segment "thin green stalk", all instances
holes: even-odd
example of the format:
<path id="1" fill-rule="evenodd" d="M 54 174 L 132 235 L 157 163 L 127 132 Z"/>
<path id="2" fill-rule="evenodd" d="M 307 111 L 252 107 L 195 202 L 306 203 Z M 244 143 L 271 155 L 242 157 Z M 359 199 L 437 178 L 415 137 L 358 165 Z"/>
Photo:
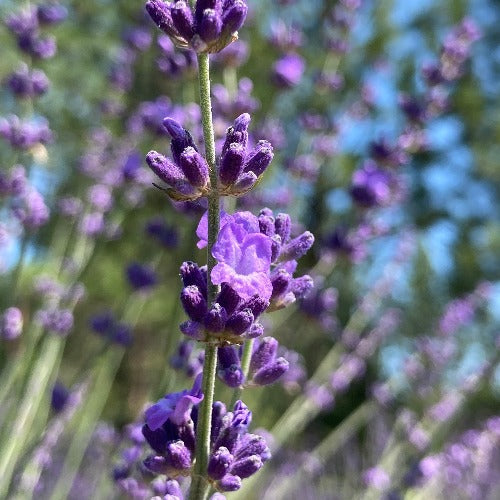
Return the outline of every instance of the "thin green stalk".
<path id="1" fill-rule="evenodd" d="M 244 343 L 242 356 L 241 361 L 241 368 L 243 376 L 243 380 L 246 380 L 248 375 L 253 347 L 254 339 L 249 339 Z M 243 387 L 241 386 L 234 389 L 231 405 L 232 406 L 240 399 L 243 391 Z"/>
<path id="2" fill-rule="evenodd" d="M 25 234 L 22 239 L 19 258 L 16 266 L 14 270 L 12 276 L 12 281 L 11 296 L 13 304 L 17 299 L 17 295 L 19 287 L 20 278 L 21 276 L 24 263 L 29 242 L 29 237 Z"/>
<path id="3" fill-rule="evenodd" d="M 311 454 L 323 464 L 327 462 L 338 451 L 340 447 L 344 446 L 353 435 L 362 427 L 368 423 L 376 412 L 377 406 L 374 401 L 367 401 L 361 405 L 355 410 L 334 429 L 326 437 L 323 441 L 315 447 Z M 307 464 L 300 464 L 294 474 L 290 477 L 288 481 L 282 481 L 277 490 L 273 492 L 273 498 L 278 499 L 285 498 L 289 498 L 303 480 L 311 474 L 311 470 L 307 466 Z"/>
<path id="4" fill-rule="evenodd" d="M 46 395 L 46 391 L 51 375 L 64 344 L 64 339 L 50 334 L 44 343 L 42 352 L 32 372 L 16 417 L 10 430 L 7 443 L 0 452 L 0 498 L 6 498 L 11 481 L 15 466 L 22 451 L 37 413 L 37 409 Z"/>
<path id="5" fill-rule="evenodd" d="M 89 397 L 87 401 L 80 412 L 80 421 L 73 437 L 68 451 L 64 461 L 64 465 L 57 482 L 50 497 L 52 500 L 67 498 L 79 469 L 89 442 L 107 400 L 118 369 L 122 360 L 125 350 L 122 348 L 111 347 L 109 351 L 104 355 L 99 363 L 94 385 L 93 390 L 89 392 Z"/>
<path id="6" fill-rule="evenodd" d="M 203 500 L 209 492 L 209 484 L 206 478 L 206 473 L 210 448 L 211 418 L 217 362 L 217 345 L 207 343 L 205 350 L 205 358 L 203 372 L 202 387 L 204 398 L 200 406 L 196 434 L 196 453 L 189 498 L 191 500 Z M 216 263 L 215 259 L 212 255 L 212 248 L 217 238 L 220 222 L 220 205 L 217 190 L 217 177 L 215 161 L 215 146 L 211 107 L 209 59 L 208 54 L 199 54 L 198 58 L 200 103 L 205 147 L 205 154 L 210 170 L 210 178 L 212 189 L 208 197 L 208 234 L 207 257 L 207 274 L 210 278 L 211 271 Z M 210 304 L 214 301 L 220 288 L 212 283 L 208 278 L 208 300 Z"/>

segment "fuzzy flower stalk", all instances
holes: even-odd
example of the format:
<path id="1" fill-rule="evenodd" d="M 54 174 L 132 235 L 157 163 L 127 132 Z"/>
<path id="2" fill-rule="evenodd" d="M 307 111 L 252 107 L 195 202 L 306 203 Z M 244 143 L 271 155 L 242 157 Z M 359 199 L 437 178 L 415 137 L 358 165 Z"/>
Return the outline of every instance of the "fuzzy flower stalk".
<path id="1" fill-rule="evenodd" d="M 197 227 L 198 248 L 207 248 L 206 267 L 189 261 L 181 265 L 182 290 L 180 299 L 188 318 L 180 327 L 184 335 L 204 343 L 203 370 L 191 391 L 169 394 L 146 411 L 143 435 L 155 452 L 143 464 L 151 472 L 174 478 L 179 475 L 191 476 L 189 499 L 197 500 L 206 498 L 210 486 L 221 492 L 238 490 L 242 480 L 257 472 L 271 455 L 263 438 L 246 432 L 252 414 L 239 397 L 247 377 L 250 385 L 267 385 L 277 380 L 288 370 L 289 364 L 284 358 L 276 356 L 278 343 L 266 336 L 253 347 L 253 339 L 263 336 L 264 328 L 257 319 L 265 312 L 280 309 L 302 297 L 313 287 L 310 276 L 293 277 L 298 261 L 314 243 L 314 236 L 307 231 L 293 238 L 291 219 L 287 214 L 276 214 L 265 208 L 257 217 L 249 212 L 225 213 L 220 210 L 220 196 L 242 196 L 255 187 L 273 159 L 273 148 L 267 140 L 259 140 L 251 148 L 248 131 L 251 119 L 248 113 L 241 114 L 228 129 L 221 150 L 216 154 L 210 92 L 209 53 L 218 52 L 236 38 L 246 16 L 247 6 L 242 0 L 198 0 L 193 7 L 183 1 L 167 3 L 160 0 L 148 0 L 145 8 L 157 26 L 180 48 L 191 48 L 197 53 L 200 106 L 205 150 L 203 155 L 189 131 L 173 118 L 167 116 L 162 123 L 171 138 L 171 158 L 152 150 L 145 157 L 148 166 L 166 186 L 158 186 L 174 201 L 191 201 L 207 197 L 208 209 Z M 214 402 L 214 385 L 217 374 L 226 385 L 236 389 L 233 412 L 228 412 L 222 402 Z M 234 346 L 242 346 L 239 355 Z"/>

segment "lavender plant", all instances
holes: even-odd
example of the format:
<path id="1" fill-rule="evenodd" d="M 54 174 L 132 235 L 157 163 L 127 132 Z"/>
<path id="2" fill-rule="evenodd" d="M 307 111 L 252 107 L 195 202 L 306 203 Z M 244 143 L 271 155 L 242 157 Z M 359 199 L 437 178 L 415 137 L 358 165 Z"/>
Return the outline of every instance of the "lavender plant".
<path id="1" fill-rule="evenodd" d="M 496 236 L 494 173 L 498 66 L 490 55 L 498 34 L 498 11 L 485 0 L 471 8 L 452 2 L 431 2 L 414 11 L 402 2 L 339 2 L 149 1 L 144 5 L 51 1 L 1 4 L 0 42 L 7 48 L 0 62 L 0 291 L 0 496 L 4 498 L 246 498 L 399 498 L 457 496 L 494 499 L 498 494 L 498 358 Z"/>

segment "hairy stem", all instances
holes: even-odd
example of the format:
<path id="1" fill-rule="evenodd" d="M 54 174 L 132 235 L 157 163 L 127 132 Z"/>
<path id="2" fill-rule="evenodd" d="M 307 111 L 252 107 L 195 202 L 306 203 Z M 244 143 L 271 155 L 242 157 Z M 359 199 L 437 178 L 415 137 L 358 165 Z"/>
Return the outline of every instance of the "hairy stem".
<path id="1" fill-rule="evenodd" d="M 212 284 L 210 278 L 211 271 L 216 263 L 212 253 L 212 249 L 218 234 L 220 222 L 220 205 L 217 190 L 217 177 L 215 161 L 215 146 L 211 107 L 209 59 L 208 54 L 199 54 L 198 58 L 200 103 L 205 147 L 205 154 L 210 170 L 211 192 L 208 198 L 208 239 L 207 254 L 208 300 L 209 304 L 213 303 L 219 291 L 218 286 Z M 217 361 L 217 345 L 207 343 L 205 350 L 205 358 L 203 372 L 202 388 L 204 395 L 200 408 L 196 432 L 196 460 L 193 472 L 189 500 L 203 500 L 209 491 L 206 473 L 210 448 L 211 418 Z"/>

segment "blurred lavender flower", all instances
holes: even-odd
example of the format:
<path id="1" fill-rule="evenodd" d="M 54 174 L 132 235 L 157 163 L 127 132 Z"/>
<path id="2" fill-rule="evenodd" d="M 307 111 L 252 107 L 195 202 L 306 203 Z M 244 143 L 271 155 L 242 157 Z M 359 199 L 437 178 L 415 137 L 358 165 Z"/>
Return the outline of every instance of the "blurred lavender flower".
<path id="1" fill-rule="evenodd" d="M 132 332 L 130 326 L 116 320 L 110 311 L 106 311 L 93 315 L 90 320 L 90 326 L 95 333 L 109 341 L 125 347 L 131 346 L 132 340 Z"/>
<path id="2" fill-rule="evenodd" d="M 14 149 L 26 150 L 31 148 L 37 144 L 47 144 L 51 142 L 53 138 L 53 134 L 49 127 L 47 120 L 43 118 L 39 118 L 35 121 L 23 121 L 15 115 L 11 115 L 6 118 L 0 116 L 0 136 L 7 140 Z"/>
<path id="3" fill-rule="evenodd" d="M 145 227 L 146 233 L 153 238 L 165 248 L 171 249 L 176 247 L 178 245 L 179 235 L 177 229 L 173 226 L 168 225 L 161 217 L 154 217 L 148 221 Z"/>
<path id="4" fill-rule="evenodd" d="M 16 96 L 24 98 L 40 96 L 47 92 L 49 85 L 49 81 L 43 70 L 34 69 L 30 71 L 27 65 L 23 63 L 18 69 L 6 78 L 5 83 Z"/>
<path id="5" fill-rule="evenodd" d="M 23 327 L 23 316 L 21 310 L 16 307 L 10 307 L 6 309 L 0 317 L 0 334 L 3 339 L 8 340 L 12 340 L 19 337 L 21 335 Z"/>
<path id="6" fill-rule="evenodd" d="M 64 336 L 68 335 L 73 327 L 73 313 L 68 309 L 58 309 L 53 308 L 49 309 L 43 309 L 38 311 L 36 315 L 36 321 L 42 325 L 46 329 L 59 335 Z"/>
<path id="7" fill-rule="evenodd" d="M 24 191 L 21 197 L 17 198 L 15 206 L 13 208 L 13 212 L 15 216 L 24 226 L 27 230 L 36 229 L 47 223 L 50 213 L 48 208 L 45 203 L 42 195 L 34 188 L 32 187 Z"/>
<path id="8" fill-rule="evenodd" d="M 273 78 L 275 83 L 279 86 L 285 88 L 289 88 L 293 87 L 299 83 L 305 70 L 305 63 L 302 57 L 296 54 L 287 54 L 276 62 L 273 67 Z"/>

